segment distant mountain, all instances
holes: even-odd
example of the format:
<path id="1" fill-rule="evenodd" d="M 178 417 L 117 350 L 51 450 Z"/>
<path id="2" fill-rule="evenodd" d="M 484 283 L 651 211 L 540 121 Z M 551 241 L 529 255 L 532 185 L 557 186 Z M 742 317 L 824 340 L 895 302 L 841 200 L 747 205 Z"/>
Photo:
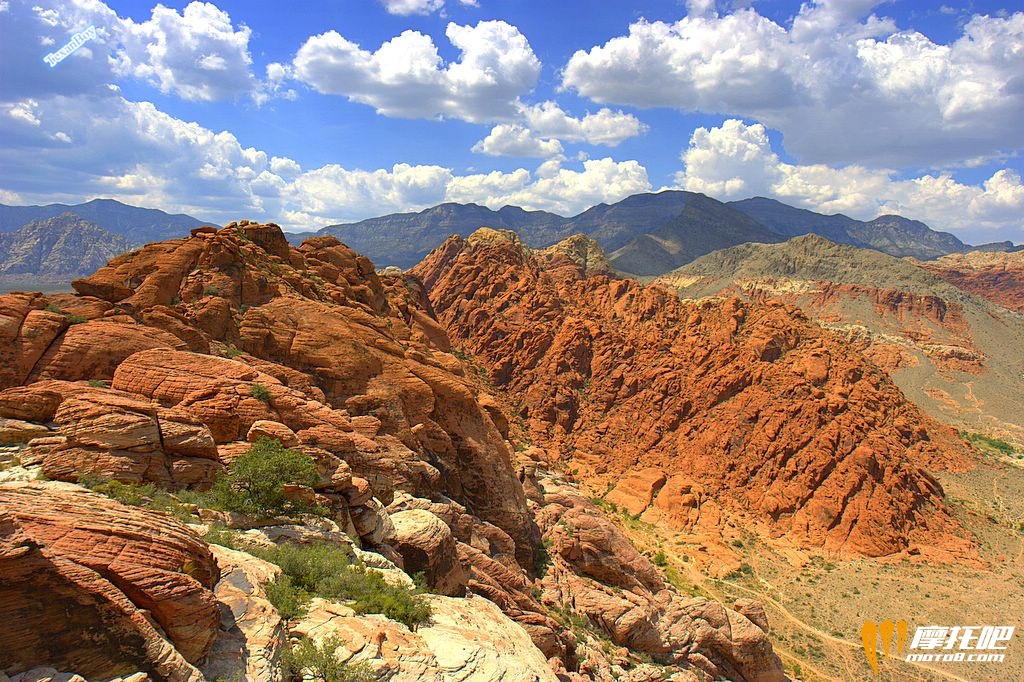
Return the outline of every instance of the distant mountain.
<path id="1" fill-rule="evenodd" d="M 76 205 L 52 204 L 41 206 L 10 206 L 0 204 L 0 232 L 11 232 L 32 221 L 45 220 L 69 212 L 131 242 L 141 244 L 187 236 L 192 228 L 214 224 L 183 214 L 169 214 L 163 211 L 132 206 L 111 199 L 95 199 L 88 202 Z"/>
<path id="2" fill-rule="evenodd" d="M 23 282 L 29 288 L 39 288 L 27 285 L 35 283 L 68 283 L 76 277 L 90 273 L 107 264 L 113 257 L 136 248 L 135 244 L 72 213 L 64 213 L 53 218 L 33 221 L 12 232 L 0 233 L 0 281 L 7 285 Z"/>
<path id="3" fill-rule="evenodd" d="M 770 243 L 781 242 L 784 238 L 742 213 L 718 201 L 701 194 L 678 192 L 671 199 L 683 202 L 677 213 L 655 229 L 643 233 L 611 253 L 609 257 L 614 267 L 621 272 L 642 276 L 657 276 L 713 251 L 748 242 Z"/>
<path id="4" fill-rule="evenodd" d="M 597 240 L 619 272 L 641 276 L 657 276 L 713 251 L 748 242 L 776 243 L 805 234 L 818 234 L 840 244 L 873 249 L 893 256 L 929 259 L 970 249 L 952 234 L 934 231 L 923 223 L 898 216 L 884 216 L 865 222 L 841 214 L 823 215 L 762 197 L 723 203 L 702 194 L 667 189 L 660 192 L 633 195 L 613 204 L 599 204 L 569 218 L 543 211 L 528 211 L 510 205 L 496 211 L 476 204 L 446 203 L 414 213 L 401 213 L 325 227 L 316 234 L 334 236 L 371 259 L 377 266 L 411 267 L 452 233 L 467 237 L 480 227 L 513 230 L 532 248 L 546 248 L 576 233 Z M 1013 250 L 1009 242 L 985 246 L 990 250 Z M 289 234 L 288 239 L 296 245 L 312 234 Z"/>
<path id="5" fill-rule="evenodd" d="M 566 219 L 558 215 L 541 211 L 529 211 L 516 207 L 507 206 L 497 211 L 475 204 L 446 203 L 415 213 L 401 213 L 372 218 L 355 223 L 331 225 L 315 233 L 319 235 L 333 235 L 357 251 L 367 256 L 379 267 L 394 265 L 405 268 L 415 265 L 434 248 L 452 234 L 467 236 L 482 226 L 518 231 L 530 246 L 544 246 L 558 241 L 565 236 L 559 229 Z M 297 243 L 313 235 L 307 234 L 288 234 L 289 241 Z"/>
<path id="6" fill-rule="evenodd" d="M 812 233 L 817 234 L 837 243 L 873 249 L 898 257 L 912 256 L 917 258 L 928 259 L 966 250 L 967 246 L 953 235 L 932 230 L 924 223 L 893 215 L 886 215 L 867 222 L 856 220 L 841 214 L 825 215 L 793 207 L 772 199 L 756 197 L 740 201 L 728 202 L 730 206 L 742 212 L 783 237 L 792 237 Z"/>

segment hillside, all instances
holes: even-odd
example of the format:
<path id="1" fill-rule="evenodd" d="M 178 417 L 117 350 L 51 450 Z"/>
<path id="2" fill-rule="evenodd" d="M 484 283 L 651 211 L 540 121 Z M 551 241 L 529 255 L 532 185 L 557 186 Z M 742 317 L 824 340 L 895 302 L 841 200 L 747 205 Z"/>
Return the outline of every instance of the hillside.
<path id="1" fill-rule="evenodd" d="M 71 213 L 65 213 L 53 218 L 31 222 L 12 232 L 0 233 L 0 287 L 9 286 L 19 283 L 33 283 L 69 286 L 72 279 L 90 273 L 106 264 L 110 259 L 135 247 L 133 243 Z"/>
<path id="2" fill-rule="evenodd" d="M 535 439 L 558 452 L 596 489 L 615 485 L 628 473 L 654 471 L 630 512 L 680 529 L 700 525 L 708 532 L 719 531 L 738 516 L 749 515 L 799 546 L 820 547 L 839 554 L 877 556 L 899 552 L 928 536 L 945 550 L 965 551 L 942 505 L 942 491 L 919 467 L 963 466 L 966 453 L 953 434 L 910 404 L 885 374 L 791 307 L 747 305 L 736 298 L 715 302 L 683 303 L 663 289 L 561 268 L 548 272 L 511 234 L 500 240 L 492 230 L 465 238 L 453 237 L 410 272 L 423 281 L 432 305 L 454 342 L 483 362 L 496 386 L 506 391 Z"/>
<path id="3" fill-rule="evenodd" d="M 610 253 L 609 258 L 618 271 L 640 276 L 655 276 L 668 271 L 712 251 L 748 242 L 776 242 L 782 240 L 779 236 L 760 224 L 720 202 L 702 195 L 690 195 L 689 200 L 676 215 L 657 228 L 646 232 Z"/>
<path id="4" fill-rule="evenodd" d="M 1005 252 L 988 252 L 974 251 L 966 253 L 949 255 L 932 261 L 916 263 L 921 267 L 962 289 L 1011 310 L 1024 314 L 1024 251 L 1017 250 Z"/>
<path id="5" fill-rule="evenodd" d="M 0 295 L 0 636 L 5 674 L 47 665 L 91 679 L 127 678 L 138 670 L 153 678 L 196 682 L 215 679 L 283 680 L 281 657 L 306 645 L 345 652 L 377 676 L 446 682 L 464 679 L 514 679 L 526 682 L 656 679 L 664 672 L 719 679 L 784 682 L 761 605 L 751 600 L 714 601 L 687 593 L 634 547 L 614 522 L 554 466 L 555 453 L 522 445 L 495 389 L 452 348 L 417 280 L 402 275 L 380 278 L 371 261 L 325 235 L 290 248 L 278 226 L 243 223 L 198 229 L 188 237 L 145 246 L 74 282 L 77 295 Z M 297 472 L 267 485 L 270 470 Z"/>
<path id="6" fill-rule="evenodd" d="M 180 237 L 187 234 L 191 229 L 210 224 L 184 214 L 169 214 L 159 210 L 132 206 L 111 199 L 95 199 L 78 205 L 52 204 L 41 206 L 10 206 L 0 204 L 0 232 L 12 232 L 30 222 L 49 219 L 65 213 L 71 213 L 125 239 L 130 242 L 139 244 Z"/>
<path id="7" fill-rule="evenodd" d="M 737 295 L 756 301 L 780 300 L 795 305 L 866 353 L 875 363 L 889 371 L 900 388 L 934 417 L 963 429 L 1024 441 L 1024 421 L 1016 408 L 1024 399 L 1024 363 L 1016 350 L 1024 341 L 1024 320 L 1013 314 L 939 276 L 939 261 L 920 262 L 894 258 L 876 251 L 833 243 L 812 234 L 777 245 L 748 244 L 713 253 L 656 279 L 655 283 L 675 289 L 684 298 Z M 1008 263 L 1018 254 L 988 254 L 969 258 L 949 256 L 946 264 L 965 262 Z M 1003 285 L 983 287 L 1012 297 L 1011 275 L 1000 269 Z"/>

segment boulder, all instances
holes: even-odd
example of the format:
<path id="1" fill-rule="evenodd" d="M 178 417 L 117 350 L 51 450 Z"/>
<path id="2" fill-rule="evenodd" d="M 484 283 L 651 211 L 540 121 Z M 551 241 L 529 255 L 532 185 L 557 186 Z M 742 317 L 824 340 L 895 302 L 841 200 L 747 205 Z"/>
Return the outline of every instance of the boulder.
<path id="1" fill-rule="evenodd" d="M 442 520 L 425 510 L 413 509 L 398 512 L 390 517 L 395 529 L 390 544 L 402 555 L 405 571 L 411 575 L 423 571 L 428 584 L 439 593 L 453 596 L 465 593 L 467 577 L 458 560 L 456 542 L 449 528 Z"/>

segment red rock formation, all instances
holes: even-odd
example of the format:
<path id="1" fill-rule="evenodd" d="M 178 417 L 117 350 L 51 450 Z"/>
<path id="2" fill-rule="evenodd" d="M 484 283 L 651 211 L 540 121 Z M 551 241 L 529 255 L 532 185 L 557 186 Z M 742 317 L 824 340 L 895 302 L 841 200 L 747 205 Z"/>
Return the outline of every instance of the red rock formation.
<path id="1" fill-rule="evenodd" d="M 917 265 L 936 274 L 959 288 L 987 299 L 1006 308 L 1024 314 L 1024 251 L 1010 253 L 992 252 L 974 252 L 948 255 L 932 261 L 914 261 Z"/>
<path id="2" fill-rule="evenodd" d="M 956 436 L 908 403 L 886 374 L 816 326 L 791 305 L 747 305 L 736 298 L 685 304 L 665 289 L 559 269 L 548 273 L 516 242 L 498 239 L 478 240 L 452 237 L 412 271 L 427 287 L 432 305 L 454 341 L 485 363 L 495 384 L 510 392 L 530 430 L 548 445 L 561 450 L 589 478 L 599 484 L 617 482 L 624 472 L 650 467 L 685 476 L 704 487 L 721 507 L 754 513 L 800 543 L 846 554 L 882 555 L 905 549 L 913 538 L 964 550 L 968 543 L 942 503 L 942 489 L 921 466 L 963 466 L 968 455 Z M 655 507 L 662 495 L 678 495 L 682 485 L 669 485 L 655 499 Z"/>
<path id="3" fill-rule="evenodd" d="M 220 575 L 209 549 L 193 532 L 164 514 L 126 506 L 68 484 L 28 482 L 0 484 L 0 633 L 4 670 L 12 673 L 43 664 L 74 671 L 93 679 L 103 679 L 140 669 L 161 679 L 198 681 L 204 679 L 193 666 L 210 650 L 219 624 L 219 613 L 211 590 Z"/>

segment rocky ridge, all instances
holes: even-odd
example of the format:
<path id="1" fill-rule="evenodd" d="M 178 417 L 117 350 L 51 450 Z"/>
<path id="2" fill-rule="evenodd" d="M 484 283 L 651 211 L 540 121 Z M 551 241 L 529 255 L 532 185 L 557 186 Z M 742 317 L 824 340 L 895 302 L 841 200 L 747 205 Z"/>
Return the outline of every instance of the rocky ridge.
<path id="1" fill-rule="evenodd" d="M 277 226 L 245 223 L 196 230 L 187 238 L 148 245 L 75 282 L 76 296 L 0 295 L 0 435 L 18 464 L 2 474 L 8 480 L 41 475 L 60 482 L 0 483 L 0 506 L 17 512 L 1 525 L 0 596 L 8 628 L 36 609 L 29 638 L 14 637 L 0 664 L 9 676 L 44 665 L 97 678 L 196 680 L 235 675 L 276 681 L 284 638 L 305 634 L 318 641 L 340 633 L 351 660 L 406 678 L 462 679 L 469 674 L 513 677 L 526 666 L 539 679 L 661 679 L 660 668 L 640 666 L 630 649 L 672 667 L 681 680 L 699 675 L 770 681 L 785 679 L 766 632 L 741 611 L 683 596 L 660 580 L 654 567 L 557 474 L 540 474 L 548 455 L 527 459 L 511 450 L 508 418 L 457 357 L 419 282 L 403 275 L 379 278 L 370 262 L 330 237 L 317 237 L 291 248 Z M 330 519 L 259 523 L 222 512 L 195 508 L 204 521 L 238 528 L 243 545 L 330 542 L 395 580 L 411 582 L 405 572 L 422 572 L 435 591 L 435 621 L 417 633 L 377 615 L 356 616 L 345 604 L 318 603 L 303 620 L 286 624 L 275 618 L 263 588 L 278 570 L 244 552 L 209 546 L 198 537 L 203 526 L 185 526 L 166 514 L 122 505 L 73 485 L 99 479 L 175 490 L 208 488 L 232 461 L 266 436 L 313 459 L 319 480 L 302 494 L 330 511 Z M 25 593 L 63 594 L 54 607 L 77 603 L 83 628 L 107 639 L 61 639 L 62 620 L 48 608 L 23 602 Z M 580 536 L 564 537 L 556 519 L 570 506 Z M 543 538 L 556 554 L 548 571 L 535 572 Z M 588 624 L 584 631 L 568 627 L 567 613 Z M 470 607 L 467 592 L 496 606 Z M 437 642 L 464 636 L 465 648 Z M 627 648 L 612 656 L 601 642 Z M 613 621 L 601 616 L 613 609 L 623 615 Z"/>
<path id="2" fill-rule="evenodd" d="M 683 303 L 667 289 L 561 268 L 551 270 L 511 240 L 495 243 L 452 237 L 411 271 L 424 284 L 439 320 L 443 322 L 454 344 L 480 360 L 495 385 L 505 391 L 534 439 L 560 456 L 597 490 L 612 488 L 628 475 L 654 469 L 627 497 L 640 500 L 634 511 L 648 520 L 681 529 L 722 528 L 745 514 L 802 547 L 819 547 L 841 555 L 881 556 L 922 544 L 947 557 L 971 554 L 970 542 L 943 504 L 941 487 L 925 469 L 969 467 L 970 456 L 955 432 L 936 423 L 907 400 L 886 374 L 790 304 L 749 305 L 736 297 Z"/>

